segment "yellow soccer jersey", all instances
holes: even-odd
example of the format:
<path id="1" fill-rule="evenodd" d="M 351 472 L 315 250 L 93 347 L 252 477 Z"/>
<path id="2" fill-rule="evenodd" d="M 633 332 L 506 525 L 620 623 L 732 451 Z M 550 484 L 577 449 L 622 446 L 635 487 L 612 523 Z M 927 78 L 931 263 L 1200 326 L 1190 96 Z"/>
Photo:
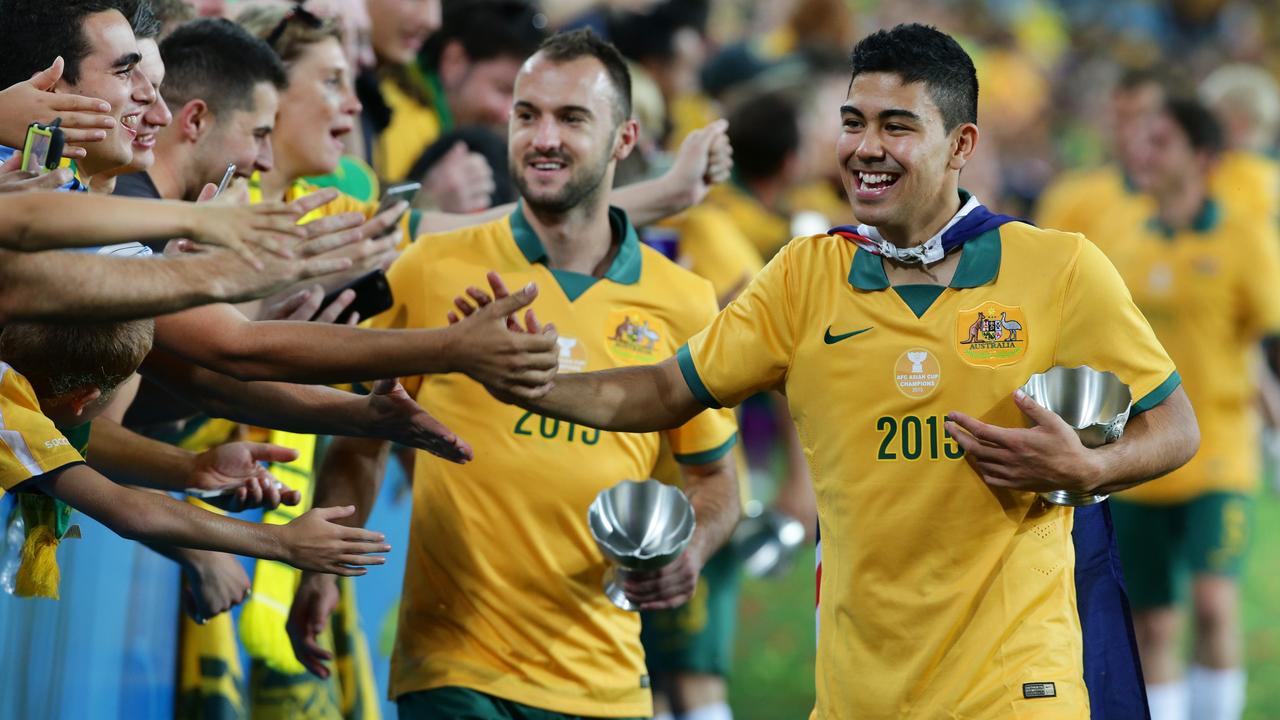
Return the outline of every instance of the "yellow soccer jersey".
<path id="1" fill-rule="evenodd" d="M 1275 223 L 1280 213 L 1280 164 L 1275 159 L 1258 154 L 1239 151 L 1228 151 L 1223 154 L 1211 175 L 1210 190 L 1212 196 L 1219 199 L 1228 215 L 1255 218 L 1260 222 Z"/>
<path id="2" fill-rule="evenodd" d="M 594 717 L 646 716 L 652 711 L 636 614 L 617 610 L 601 592 L 606 565 L 589 533 L 585 513 L 598 492 L 622 480 L 650 478 L 659 452 L 660 435 L 604 432 L 546 418 L 497 402 L 478 384 L 459 373 L 403 379 L 422 405 L 476 447 L 476 460 L 460 467 L 421 454 L 415 470 L 412 530 L 390 686 L 391 696 L 444 686 L 462 686 L 545 710 Z M 426 328 L 444 326 L 455 295 L 469 284 L 486 287 L 485 272 L 496 269 L 513 289 L 534 280 L 541 291 L 533 306 L 540 320 L 554 323 L 560 332 L 561 373 L 653 363 L 668 357 L 716 314 L 716 304 L 710 285 L 642 245 L 621 210 L 609 214 L 621 247 L 603 279 L 547 268 L 544 248 L 520 209 L 506 218 L 456 232 L 419 238 L 388 271 L 397 305 L 371 322 L 375 328 Z M 736 439 L 736 424 L 730 411 L 705 412 L 666 436 L 678 459 L 691 464 L 711 462 L 730 450 Z"/>
<path id="3" fill-rule="evenodd" d="M 748 281 L 762 269 L 764 264 L 759 252 L 738 228 L 729 214 L 720 208 L 700 203 L 662 225 L 678 232 L 678 258 L 693 273 L 710 281 L 718 301 L 730 299 L 743 289 Z"/>
<path id="4" fill-rule="evenodd" d="M 1082 234 L 1097 243 L 1110 228 L 1127 221 L 1149 216 L 1153 208 L 1150 198 L 1138 193 L 1117 166 L 1107 165 L 1100 167 L 1067 173 L 1050 185 L 1041 196 L 1036 208 L 1035 221 L 1041 227 Z"/>
<path id="5" fill-rule="evenodd" d="M 85 461 L 67 437 L 42 413 L 34 391 L 26 379 L 6 363 L 0 363 L 0 493 L 13 490 L 26 481 L 64 469 L 71 465 Z"/>
<path id="6" fill-rule="evenodd" d="M 763 257 L 771 257 L 791 236 L 789 219 L 765 207 L 741 187 L 729 184 L 723 184 L 713 188 L 704 202 L 721 209 L 729 214 L 740 231 L 745 234 Z"/>
<path id="7" fill-rule="evenodd" d="M 358 212 L 370 218 L 377 214 L 379 203 L 363 201 L 340 191 L 337 198 L 300 219 L 299 224 L 305 224 L 321 218 L 352 212 Z M 420 215 L 411 209 L 403 214 L 399 222 L 402 233 L 399 248 L 402 249 L 412 242 L 416 234 Z M 301 179 L 295 181 L 289 188 L 283 200 L 288 203 L 322 190 L 322 187 Z M 251 205 L 263 201 L 259 174 L 255 173 L 249 180 L 249 197 Z"/>
<path id="8" fill-rule="evenodd" d="M 1260 471 L 1258 454 L 1259 422 L 1255 408 L 1254 360 L 1261 337 L 1280 333 L 1280 240 L 1272 223 L 1233 216 L 1211 200 L 1190 229 L 1174 234 L 1154 223 L 1115 229 L 1127 239 L 1104 246 L 1156 334 L 1177 365 L 1200 425 L 1201 447 L 1192 460 L 1172 473 L 1122 493 L 1126 499 L 1154 503 L 1182 502 L 1209 490 L 1248 491 L 1256 489 Z"/>
<path id="9" fill-rule="evenodd" d="M 434 109 L 421 103 L 400 87 L 394 79 L 386 78 L 380 82 L 379 89 L 392 114 L 390 124 L 374 139 L 373 156 L 373 165 L 380 177 L 389 183 L 412 178 L 406 177 L 423 152 L 446 130 L 448 125 Z"/>
<path id="10" fill-rule="evenodd" d="M 1110 263 L 1085 238 L 1011 222 L 967 242 L 950 287 L 918 285 L 890 288 L 880 259 L 838 236 L 797 238 L 779 253 L 749 287 L 677 355 L 693 394 L 710 407 L 736 404 L 757 391 L 784 391 L 812 470 L 823 546 L 819 609 L 816 716 L 824 720 L 862 718 L 1088 718 L 1081 657 L 1083 648 L 1074 584 L 1073 510 L 1046 504 L 1033 493 L 996 490 L 982 482 L 943 427 L 946 414 L 955 409 L 1001 426 L 1026 426 L 1010 395 L 1032 375 L 1056 365 L 1093 367 L 1115 372 L 1133 389 L 1139 413 L 1161 402 L 1177 385 L 1177 374 Z M 1049 682 L 1057 689 L 1054 697 L 1035 696 Z"/>

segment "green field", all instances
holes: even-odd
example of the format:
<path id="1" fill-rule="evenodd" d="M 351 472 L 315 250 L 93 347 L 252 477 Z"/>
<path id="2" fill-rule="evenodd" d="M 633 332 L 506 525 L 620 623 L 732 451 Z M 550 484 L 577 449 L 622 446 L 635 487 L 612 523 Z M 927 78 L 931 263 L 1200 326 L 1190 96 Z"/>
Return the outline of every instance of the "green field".
<path id="1" fill-rule="evenodd" d="M 811 551 L 799 559 L 787 577 L 771 581 L 745 581 L 735 668 L 731 683 L 731 701 L 736 720 L 787 720 L 806 717 L 813 700 L 814 619 L 813 557 Z M 1280 718 L 1280 500 L 1269 494 L 1258 503 L 1253 550 L 1245 583 L 1244 603 L 1249 679 L 1249 701 L 1245 717 L 1249 720 Z"/>

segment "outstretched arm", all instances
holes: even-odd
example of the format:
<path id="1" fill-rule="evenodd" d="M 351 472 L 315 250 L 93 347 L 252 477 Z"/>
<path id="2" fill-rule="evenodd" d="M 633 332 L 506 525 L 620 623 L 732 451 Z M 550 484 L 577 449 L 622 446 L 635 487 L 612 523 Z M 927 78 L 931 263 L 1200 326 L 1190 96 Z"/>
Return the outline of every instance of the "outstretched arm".
<path id="1" fill-rule="evenodd" d="M 428 330 L 378 330 L 301 322 L 252 322 L 230 306 L 212 306 L 156 319 L 156 345 L 198 364 L 242 380 L 274 380 L 311 383 L 342 383 L 450 372 L 464 372 L 479 381 L 507 383 L 507 378 L 523 378 L 512 382 L 539 387 L 551 379 L 558 354 L 555 334 L 521 335 L 506 332 L 502 318 L 533 302 L 537 290 L 531 287 L 509 297 L 505 303 L 454 327 Z"/>
<path id="2" fill-rule="evenodd" d="M 231 251 L 218 249 L 192 256 L 160 260 L 114 257 L 53 251 L 26 253 L 0 249 L 0 324 L 16 322 L 110 322 L 152 317 L 214 302 L 236 302 L 259 297 L 298 280 L 344 270 L 350 261 L 265 259 L 265 269 L 256 271 Z"/>
<path id="3" fill-rule="evenodd" d="M 679 427 L 706 408 L 696 399 L 683 378 L 675 357 L 657 364 L 585 373 L 562 374 L 557 376 L 550 391 L 539 398 L 520 399 L 509 395 L 504 396 L 491 389 L 500 398 L 540 414 L 606 430 L 625 432 L 648 432 Z"/>
<path id="4" fill-rule="evenodd" d="M 362 526 L 371 512 L 379 491 L 390 446 L 384 442 L 344 438 L 336 438 L 326 454 L 317 477 L 315 503 L 340 502 L 355 509 L 353 513 L 339 521 L 354 527 Z M 318 644 L 318 636 L 326 626 L 338 600 L 338 589 L 334 577 L 317 573 L 303 573 L 295 594 L 286 626 L 296 657 L 311 673 L 326 679 L 331 672 L 328 663 L 334 656 Z"/>
<path id="5" fill-rule="evenodd" d="M 369 395 L 363 396 L 320 385 L 306 385 L 263 381 L 246 382 L 199 366 L 164 350 L 153 349 L 140 370 L 142 375 L 182 398 L 208 415 L 257 426 L 302 433 L 364 437 L 388 440 L 456 462 L 463 462 L 474 457 L 470 446 L 418 405 L 397 382 L 387 381 L 374 382 Z"/>
<path id="6" fill-rule="evenodd" d="M 76 465 L 39 484 L 43 490 L 92 517 L 126 539 L 232 553 L 287 563 L 301 569 L 345 575 L 362 575 L 368 571 L 358 566 L 382 564 L 386 560 L 377 554 L 390 551 L 381 534 L 338 525 L 331 521 L 351 514 L 353 508 L 315 508 L 284 526 L 249 523 L 211 513 L 164 495 L 129 488 L 112 482 L 87 466 Z"/>

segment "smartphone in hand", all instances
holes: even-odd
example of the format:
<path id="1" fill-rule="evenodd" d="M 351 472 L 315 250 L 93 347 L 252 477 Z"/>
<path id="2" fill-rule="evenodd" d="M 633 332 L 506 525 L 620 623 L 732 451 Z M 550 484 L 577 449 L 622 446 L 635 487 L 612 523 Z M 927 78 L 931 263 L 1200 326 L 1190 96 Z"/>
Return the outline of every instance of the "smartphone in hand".
<path id="1" fill-rule="evenodd" d="M 385 191 L 379 205 L 378 213 L 383 212 L 402 200 L 412 204 L 417 194 L 421 188 L 421 184 L 417 182 L 407 182 L 389 186 Z"/>
<path id="2" fill-rule="evenodd" d="M 57 118 L 48 126 L 35 121 L 29 125 L 22 155 L 22 170 L 37 175 L 41 175 L 56 169 L 61 163 L 65 140 L 63 132 L 60 128 L 61 118 Z"/>
<path id="3" fill-rule="evenodd" d="M 234 177 L 236 173 L 237 167 L 234 163 L 229 163 L 213 197 L 215 198 L 221 195 L 223 191 L 227 188 Z"/>
<path id="4" fill-rule="evenodd" d="M 383 270 L 377 269 L 358 278 L 326 295 L 321 305 L 322 309 L 329 306 L 344 290 L 351 289 L 356 293 L 355 300 L 333 321 L 338 324 L 344 324 L 349 320 L 352 314 L 358 312 L 362 320 L 373 317 L 393 307 L 394 300 L 389 283 Z"/>

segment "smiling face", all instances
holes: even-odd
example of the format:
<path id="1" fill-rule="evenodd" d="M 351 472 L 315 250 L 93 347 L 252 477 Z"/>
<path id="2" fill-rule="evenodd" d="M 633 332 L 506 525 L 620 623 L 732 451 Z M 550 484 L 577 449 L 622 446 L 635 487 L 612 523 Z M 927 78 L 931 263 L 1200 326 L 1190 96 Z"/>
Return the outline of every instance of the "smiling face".
<path id="1" fill-rule="evenodd" d="M 511 175 L 520 194 L 531 208 L 556 214 L 591 205 L 611 183 L 615 161 L 625 158 L 636 144 L 637 128 L 633 119 L 618 125 L 615 115 L 617 94 L 603 65 L 593 57 L 583 57 L 558 64 L 536 54 L 522 68 L 515 82 L 515 100 L 509 125 L 509 159 Z"/>
<path id="2" fill-rule="evenodd" d="M 310 175 L 321 175 L 334 172 L 345 150 L 342 137 L 353 130 L 361 106 L 355 95 L 349 66 L 344 51 L 336 38 L 330 38 L 308 46 L 288 69 L 289 86 L 280 96 L 274 144 L 275 163 L 293 179 Z"/>
<path id="3" fill-rule="evenodd" d="M 87 156 L 78 163 L 86 175 L 93 175 L 130 164 L 133 156 L 133 146 L 143 114 L 154 101 L 156 95 L 151 83 L 137 67 L 141 58 L 138 44 L 128 21 L 116 9 L 88 15 L 81 28 L 89 50 L 81 63 L 78 81 L 73 85 L 61 78 L 53 90 L 101 99 L 109 103 L 116 124 L 103 141 L 86 145 Z"/>
<path id="4" fill-rule="evenodd" d="M 441 20 L 441 0 L 368 0 L 368 11 L 372 24 L 372 36 L 373 48 L 379 61 L 391 65 L 406 65 L 412 62 L 429 35 L 439 28 Z"/>
<path id="5" fill-rule="evenodd" d="M 274 166 L 272 140 L 280 94 L 270 82 L 261 82 L 254 85 L 252 103 L 249 107 L 229 110 L 215 119 L 213 128 L 199 142 L 197 153 L 198 175 L 190 185 L 198 191 L 206 183 L 220 181 L 228 163 L 236 164 L 236 176 L 247 178 L 256 171 L 269 172 Z"/>
<path id="6" fill-rule="evenodd" d="M 977 127 L 967 122 L 948 132 L 940 112 L 923 82 L 904 84 L 899 76 L 891 73 L 864 73 L 855 77 L 841 112 L 843 128 L 836 147 L 842 180 L 858 221 L 880 228 L 917 229 L 934 221 L 941 214 L 947 219 L 955 212 L 958 175 L 977 143 Z"/>
<path id="7" fill-rule="evenodd" d="M 132 143 L 133 157 L 128 167 L 134 172 L 145 171 L 155 163 L 154 150 L 158 132 L 172 122 L 172 115 L 160 91 L 164 78 L 165 70 L 156 41 L 152 39 L 140 39 L 138 43 L 141 55 L 138 71 L 152 86 L 155 99 L 142 115 L 136 136 Z"/>

